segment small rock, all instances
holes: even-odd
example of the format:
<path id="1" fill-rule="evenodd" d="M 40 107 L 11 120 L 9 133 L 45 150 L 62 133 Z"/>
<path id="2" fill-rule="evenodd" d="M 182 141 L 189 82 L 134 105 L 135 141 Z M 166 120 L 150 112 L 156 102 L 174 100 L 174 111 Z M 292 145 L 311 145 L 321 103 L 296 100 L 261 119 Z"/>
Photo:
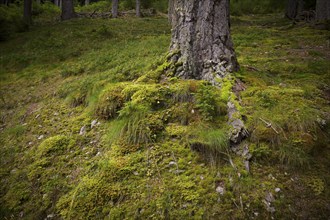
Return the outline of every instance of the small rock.
<path id="1" fill-rule="evenodd" d="M 275 192 L 277 193 L 281 191 L 281 189 L 279 188 L 275 188 Z"/>
<path id="2" fill-rule="evenodd" d="M 259 214 L 258 212 L 254 212 L 254 214 L 256 217 L 260 215 Z"/>
<path id="3" fill-rule="evenodd" d="M 192 109 L 191 112 L 193 115 L 195 113 L 194 109 Z"/>
<path id="4" fill-rule="evenodd" d="M 40 114 L 37 114 L 35 118 L 36 118 L 36 119 L 40 117 Z"/>
<path id="5" fill-rule="evenodd" d="M 11 174 L 16 173 L 17 169 L 14 169 L 10 171 Z"/>
<path id="6" fill-rule="evenodd" d="M 100 156 L 101 154 L 101 152 L 97 152 L 96 156 Z"/>
<path id="7" fill-rule="evenodd" d="M 201 174 L 200 179 L 203 180 L 204 180 L 204 178 Z"/>
<path id="8" fill-rule="evenodd" d="M 185 172 L 185 170 L 175 170 L 174 173 L 176 174 L 180 174 Z"/>
<path id="9" fill-rule="evenodd" d="M 55 111 L 54 116 L 58 116 L 59 114 L 60 113 L 56 112 Z"/>
<path id="10" fill-rule="evenodd" d="M 24 123 L 23 125 L 22 123 L 22 126 L 26 126 L 27 124 L 28 123 Z"/>
<path id="11" fill-rule="evenodd" d="M 48 217 L 46 218 L 54 218 L 55 214 L 50 214 L 46 216 Z"/>
<path id="12" fill-rule="evenodd" d="M 276 180 L 276 178 L 271 174 L 269 174 L 268 177 L 269 179 Z"/>
<path id="13" fill-rule="evenodd" d="M 267 211 L 273 213 L 276 211 L 274 207 L 269 207 L 271 206 L 267 207 Z"/>
<path id="14" fill-rule="evenodd" d="M 286 87 L 288 86 L 284 83 L 280 83 L 279 86 L 282 87 Z"/>
<path id="15" fill-rule="evenodd" d="M 176 165 L 177 163 L 173 161 L 169 162 L 169 163 L 170 167 L 172 165 Z"/>
<path id="16" fill-rule="evenodd" d="M 136 176 L 137 176 L 140 174 L 136 171 L 132 173 Z"/>
<path id="17" fill-rule="evenodd" d="M 40 140 L 44 138 L 44 135 L 40 135 L 38 138 L 38 140 Z"/>
<path id="18" fill-rule="evenodd" d="M 42 125 L 38 125 L 39 129 L 40 128 L 44 127 Z"/>
<path id="19" fill-rule="evenodd" d="M 274 202 L 275 200 L 275 199 L 271 192 L 267 192 L 265 199 L 268 203 Z"/>
<path id="20" fill-rule="evenodd" d="M 33 143 L 34 142 L 29 142 L 28 145 L 32 145 Z"/>
<path id="21" fill-rule="evenodd" d="M 216 189 L 216 193 L 217 192 L 221 195 L 225 194 L 224 193 L 224 188 L 220 186 L 219 185 Z"/>
<path id="22" fill-rule="evenodd" d="M 43 194 L 43 199 L 46 199 L 48 196 L 47 192 L 46 194 Z"/>
<path id="23" fill-rule="evenodd" d="M 84 125 L 85 126 L 81 127 L 79 134 L 80 135 L 84 135 L 86 132 L 86 126 Z"/>
<path id="24" fill-rule="evenodd" d="M 98 121 L 97 120 L 93 120 L 91 123 L 91 129 L 92 129 L 97 125 Z"/>

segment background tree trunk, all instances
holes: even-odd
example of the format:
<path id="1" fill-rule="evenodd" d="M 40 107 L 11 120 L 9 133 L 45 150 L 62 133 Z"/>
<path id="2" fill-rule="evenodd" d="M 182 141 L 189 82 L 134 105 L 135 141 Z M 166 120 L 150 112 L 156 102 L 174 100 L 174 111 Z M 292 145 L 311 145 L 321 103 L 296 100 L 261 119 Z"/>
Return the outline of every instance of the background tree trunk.
<path id="1" fill-rule="evenodd" d="M 76 15 L 74 11 L 74 9 L 73 0 L 62 0 L 62 10 L 61 19 L 64 20 L 72 19 L 72 18 L 76 17 Z"/>
<path id="2" fill-rule="evenodd" d="M 25 22 L 29 25 L 31 24 L 32 20 L 32 0 L 24 0 L 24 15 L 23 13 L 24 22 Z"/>
<path id="3" fill-rule="evenodd" d="M 182 66 L 177 69 L 176 75 L 183 78 L 202 79 L 209 81 L 216 84 L 215 78 L 224 78 L 228 73 L 239 70 L 239 66 L 234 51 L 229 28 L 229 0 L 170 0 L 170 8 L 171 10 L 170 21 L 172 25 L 172 38 L 170 50 L 173 54 L 172 61 Z"/>
<path id="4" fill-rule="evenodd" d="M 136 15 L 137 17 L 141 17 L 141 1 L 140 0 L 136 0 Z"/>
<path id="5" fill-rule="evenodd" d="M 328 0 L 317 0 L 316 3 L 316 20 L 319 21 L 330 20 L 330 1 Z"/>
<path id="6" fill-rule="evenodd" d="M 287 4 L 286 13 L 286 17 L 290 19 L 295 19 L 304 9 L 304 0 L 289 0 Z"/>
<path id="7" fill-rule="evenodd" d="M 89 5 L 90 4 L 90 0 L 85 0 L 85 5 Z"/>
<path id="8" fill-rule="evenodd" d="M 112 18 L 117 18 L 118 16 L 118 0 L 112 0 Z"/>

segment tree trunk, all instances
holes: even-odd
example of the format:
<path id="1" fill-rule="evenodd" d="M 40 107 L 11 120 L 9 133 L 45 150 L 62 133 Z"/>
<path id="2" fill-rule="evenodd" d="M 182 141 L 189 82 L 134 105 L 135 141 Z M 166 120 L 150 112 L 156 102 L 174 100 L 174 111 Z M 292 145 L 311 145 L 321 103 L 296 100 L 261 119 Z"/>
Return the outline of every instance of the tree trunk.
<path id="1" fill-rule="evenodd" d="M 304 0 L 289 0 L 287 4 L 286 13 L 286 17 L 293 20 L 294 19 L 304 10 Z"/>
<path id="2" fill-rule="evenodd" d="M 230 34 L 229 0 L 170 0 L 169 11 L 169 19 L 172 26 L 172 37 L 170 49 L 170 58 L 175 67 L 175 75 L 185 79 L 202 79 L 210 82 L 214 85 L 221 87 L 221 82 L 224 77 L 232 77 L 231 73 L 239 69 Z M 246 130 L 241 116 L 237 107 L 230 98 L 228 101 L 228 122 L 231 127 L 229 134 L 231 143 L 235 145 L 241 142 L 248 134 Z"/>
<path id="3" fill-rule="evenodd" d="M 112 0 L 112 18 L 117 18 L 118 16 L 118 0 Z"/>
<path id="4" fill-rule="evenodd" d="M 137 17 L 141 17 L 141 1 L 140 0 L 136 0 L 136 15 Z"/>
<path id="5" fill-rule="evenodd" d="M 90 4 L 90 0 L 85 0 L 85 5 L 89 5 Z"/>
<path id="6" fill-rule="evenodd" d="M 174 54 L 172 58 L 173 62 L 181 65 L 177 70 L 176 75 L 186 79 L 203 79 L 216 84 L 215 78 L 224 78 L 228 73 L 239 70 L 239 66 L 234 51 L 229 28 L 229 0 L 171 0 L 169 9 L 172 13 L 169 17 L 172 27 L 172 39 L 170 48 L 170 52 Z"/>
<path id="7" fill-rule="evenodd" d="M 61 19 L 64 20 L 68 20 L 73 18 L 77 16 L 76 15 L 74 11 L 74 9 L 73 0 L 62 0 L 62 10 Z"/>
<path id="8" fill-rule="evenodd" d="M 321 21 L 330 20 L 330 1 L 328 0 L 317 0 L 316 3 L 316 19 L 317 21 Z"/>
<path id="9" fill-rule="evenodd" d="M 24 17 L 24 22 L 26 22 L 26 24 L 30 25 L 32 21 L 32 0 L 24 0 L 24 12 L 23 19 Z"/>

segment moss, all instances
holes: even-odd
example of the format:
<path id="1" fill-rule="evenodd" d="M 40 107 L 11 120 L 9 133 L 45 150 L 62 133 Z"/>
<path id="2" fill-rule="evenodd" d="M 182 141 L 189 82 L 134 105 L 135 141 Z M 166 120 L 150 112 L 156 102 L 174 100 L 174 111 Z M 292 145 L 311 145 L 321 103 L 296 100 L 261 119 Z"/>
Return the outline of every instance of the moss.
<path id="1" fill-rule="evenodd" d="M 109 86 L 101 92 L 99 100 L 95 108 L 95 114 L 101 118 L 106 119 L 110 119 L 115 118 L 118 114 L 119 111 L 124 105 L 125 98 L 123 93 L 122 92 L 122 91 L 125 87 L 126 84 L 114 84 L 116 85 L 111 85 Z"/>
<path id="2" fill-rule="evenodd" d="M 74 143 L 71 139 L 65 136 L 60 136 L 62 135 L 58 136 L 51 137 L 42 142 L 38 147 L 36 155 L 40 158 L 45 156 L 49 156 L 58 154 L 62 154 L 65 152 L 70 151 Z"/>

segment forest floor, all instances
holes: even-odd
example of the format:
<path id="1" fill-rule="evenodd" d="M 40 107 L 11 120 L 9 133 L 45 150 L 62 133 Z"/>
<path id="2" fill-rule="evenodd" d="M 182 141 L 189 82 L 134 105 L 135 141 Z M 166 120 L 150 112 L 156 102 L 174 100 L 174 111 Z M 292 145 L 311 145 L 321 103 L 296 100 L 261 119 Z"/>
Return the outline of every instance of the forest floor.
<path id="1" fill-rule="evenodd" d="M 228 143 L 226 105 L 228 98 L 225 90 L 220 90 L 202 81 L 177 79 L 168 71 L 170 64 L 165 62 L 170 40 L 170 29 L 166 18 L 75 19 L 71 21 L 40 24 L 32 27 L 28 32 L 15 34 L 10 40 L 0 43 L 0 219 L 134 219 L 281 219 L 285 218 L 304 219 L 327 219 L 330 214 L 330 134 L 330 32 L 313 28 L 304 23 L 293 24 L 278 14 L 235 17 L 232 18 L 232 35 L 241 69 L 235 76 L 247 87 L 241 94 L 241 110 L 251 136 L 240 145 L 249 149 L 249 172 L 243 157 L 231 151 Z"/>

